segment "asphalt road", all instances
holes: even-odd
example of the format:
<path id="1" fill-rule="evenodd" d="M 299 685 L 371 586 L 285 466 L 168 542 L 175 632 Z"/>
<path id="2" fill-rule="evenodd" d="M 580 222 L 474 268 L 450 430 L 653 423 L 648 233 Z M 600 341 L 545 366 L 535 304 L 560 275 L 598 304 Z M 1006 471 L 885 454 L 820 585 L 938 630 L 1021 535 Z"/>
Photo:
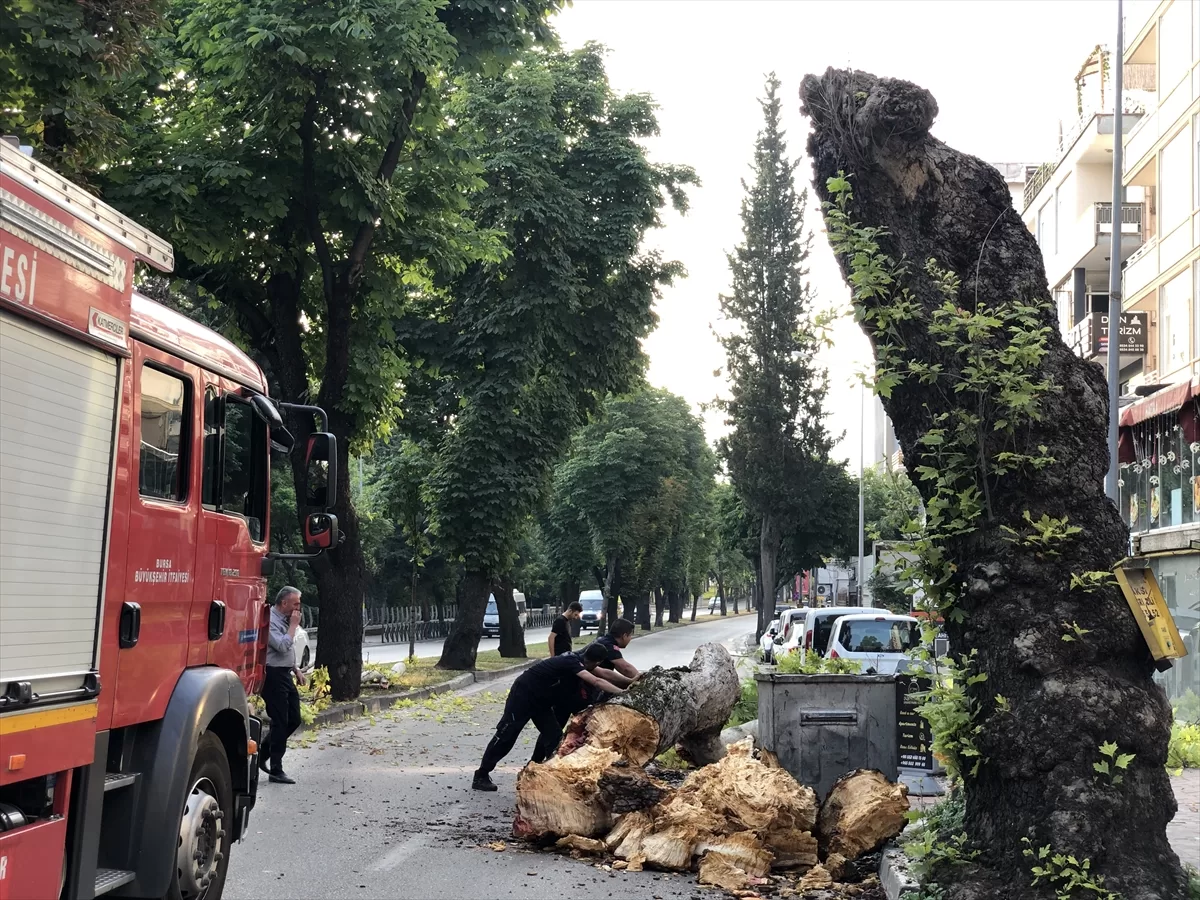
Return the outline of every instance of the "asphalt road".
<path id="1" fill-rule="evenodd" d="M 363 646 L 363 661 L 378 663 L 391 663 L 408 659 L 408 642 L 397 644 L 380 644 L 372 637 Z M 415 646 L 417 658 L 426 658 L 439 657 L 442 651 L 443 639 L 417 642 Z M 529 630 L 525 636 L 527 646 L 535 644 L 545 644 L 548 639 L 549 628 Z M 497 639 L 482 639 L 478 648 L 480 652 L 498 649 L 499 643 Z M 583 633 L 575 642 L 577 646 L 584 640 L 595 635 L 594 630 Z M 698 609 L 698 620 L 709 618 L 706 607 Z M 311 640 L 310 645 L 315 660 L 317 641 Z M 690 609 L 684 614 L 690 617 Z"/>
<path id="2" fill-rule="evenodd" d="M 511 841 L 515 777 L 532 749 L 534 730 L 529 725 L 514 751 L 493 776 L 501 790 L 488 794 L 471 791 L 469 779 L 497 722 L 511 678 L 365 720 L 293 739 L 284 767 L 299 783 L 286 787 L 263 782 L 245 842 L 234 847 L 224 896 L 230 900 L 293 900 L 297 898 L 453 898 L 457 900 L 538 900 L 634 898 L 674 900 L 696 895 L 695 878 L 684 874 L 602 872 L 587 861 L 531 850 Z M 739 651 L 754 620 L 745 617 L 707 622 L 638 638 L 626 653 L 638 667 L 686 665 L 698 644 L 715 640 Z M 506 845 L 500 852 L 486 846 L 502 840 Z"/>

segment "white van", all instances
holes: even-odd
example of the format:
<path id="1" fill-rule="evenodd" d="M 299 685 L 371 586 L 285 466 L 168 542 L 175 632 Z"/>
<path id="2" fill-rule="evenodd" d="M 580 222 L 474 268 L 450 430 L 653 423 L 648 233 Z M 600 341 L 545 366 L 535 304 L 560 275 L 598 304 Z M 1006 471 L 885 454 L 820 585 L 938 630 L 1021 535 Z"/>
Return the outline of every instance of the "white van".
<path id="1" fill-rule="evenodd" d="M 489 594 L 488 602 L 483 622 L 482 633 L 483 637 L 500 637 L 500 622 L 497 602 L 493 594 Z M 525 596 L 522 592 L 514 590 L 513 595 L 517 608 L 519 622 L 522 630 L 526 628 L 528 617 L 527 605 Z"/>
<path id="2" fill-rule="evenodd" d="M 580 623 L 581 631 L 591 628 L 598 629 L 604 624 L 606 611 L 605 599 L 601 590 L 589 590 L 580 592 L 579 601 L 583 607 Z"/>
<path id="3" fill-rule="evenodd" d="M 843 615 L 835 621 L 829 640 L 828 649 L 829 658 L 851 659 L 860 663 L 865 674 L 893 675 L 904 671 L 912 660 L 910 653 L 920 646 L 922 638 L 920 621 L 913 617 L 884 613 Z"/>

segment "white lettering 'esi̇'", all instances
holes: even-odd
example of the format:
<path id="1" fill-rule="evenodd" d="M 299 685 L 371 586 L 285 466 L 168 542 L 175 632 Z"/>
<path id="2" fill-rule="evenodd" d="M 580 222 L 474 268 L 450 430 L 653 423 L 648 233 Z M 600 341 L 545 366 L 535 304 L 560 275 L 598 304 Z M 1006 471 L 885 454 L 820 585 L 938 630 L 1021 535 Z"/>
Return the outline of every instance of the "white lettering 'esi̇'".
<path id="1" fill-rule="evenodd" d="M 33 253 L 32 258 L 26 254 L 16 252 L 13 248 L 0 246 L 0 294 L 21 303 L 33 305 L 37 263 L 37 252 Z"/>

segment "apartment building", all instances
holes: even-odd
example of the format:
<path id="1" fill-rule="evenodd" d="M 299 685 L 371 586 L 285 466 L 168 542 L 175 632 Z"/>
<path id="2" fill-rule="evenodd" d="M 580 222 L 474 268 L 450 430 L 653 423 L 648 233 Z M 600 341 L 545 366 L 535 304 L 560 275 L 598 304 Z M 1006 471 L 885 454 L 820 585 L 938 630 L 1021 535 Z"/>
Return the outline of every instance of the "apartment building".
<path id="1" fill-rule="evenodd" d="M 1114 223 L 1112 196 L 1114 121 L 1110 54 L 1101 46 L 1085 60 L 1077 80 L 1079 118 L 1063 128 L 1054 160 L 1030 171 L 1024 194 L 1024 219 L 1040 245 L 1064 336 L 1079 355 L 1107 366 L 1109 267 L 1113 229 L 1119 229 L 1122 276 L 1122 313 L 1118 330 L 1121 404 L 1119 506 L 1131 529 L 1133 553 L 1148 556 L 1191 654 L 1160 678 L 1172 697 L 1200 689 L 1200 162 L 1200 3 L 1190 0 L 1130 4 L 1126 21 L 1127 48 L 1124 55 L 1122 210 Z"/>

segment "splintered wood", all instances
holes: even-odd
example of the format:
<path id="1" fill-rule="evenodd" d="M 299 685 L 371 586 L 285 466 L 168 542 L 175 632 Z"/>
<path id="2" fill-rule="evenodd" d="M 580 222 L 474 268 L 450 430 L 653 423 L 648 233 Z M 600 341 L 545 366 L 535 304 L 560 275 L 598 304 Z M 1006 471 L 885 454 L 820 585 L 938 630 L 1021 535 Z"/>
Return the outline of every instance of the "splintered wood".
<path id="1" fill-rule="evenodd" d="M 675 871 L 698 869 L 699 881 L 735 893 L 765 882 L 772 871 L 792 870 L 806 875 L 798 888 L 827 887 L 853 868 L 847 865 L 900 832 L 908 807 L 906 788 L 889 783 L 880 772 L 859 770 L 840 778 L 823 806 L 810 788 L 800 784 L 769 754 L 755 754 L 753 737 L 720 749 L 723 757 L 692 771 L 677 788 L 649 775 L 642 767 L 673 745 L 683 754 L 714 755 L 709 745 L 726 719 L 737 695 L 736 678 L 728 652 L 716 645 L 704 645 L 688 670 L 653 670 L 644 697 L 636 691 L 575 717 L 558 755 L 544 763 L 526 765 L 518 778 L 515 836 L 556 843 L 557 848 L 575 855 L 613 855 L 613 867 L 635 872 L 644 867 Z"/>
<path id="2" fill-rule="evenodd" d="M 904 827 L 909 806 L 906 786 L 889 782 L 880 772 L 873 770 L 856 770 L 842 776 L 834 785 L 821 808 L 819 821 L 822 849 L 830 855 L 837 854 L 850 861 L 877 849 L 900 832 Z"/>

